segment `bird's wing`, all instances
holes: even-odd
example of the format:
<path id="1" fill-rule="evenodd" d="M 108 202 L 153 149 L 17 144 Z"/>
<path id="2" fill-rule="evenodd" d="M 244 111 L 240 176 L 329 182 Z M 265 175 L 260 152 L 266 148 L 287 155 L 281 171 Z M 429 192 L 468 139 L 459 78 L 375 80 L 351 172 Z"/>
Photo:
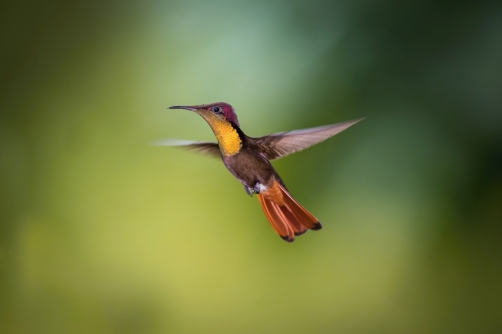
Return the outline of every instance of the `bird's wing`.
<path id="1" fill-rule="evenodd" d="M 269 160 L 278 159 L 293 153 L 300 151 L 325 140 L 341 132 L 365 118 L 361 118 L 355 120 L 324 126 L 286 132 L 277 133 L 262 137 L 254 138 L 256 144 Z"/>
<path id="2" fill-rule="evenodd" d="M 218 144 L 213 142 L 201 142 L 184 140 L 170 139 L 165 139 L 157 141 L 150 143 L 156 146 L 176 146 L 194 150 L 198 152 L 212 156 L 221 158 L 221 152 Z"/>

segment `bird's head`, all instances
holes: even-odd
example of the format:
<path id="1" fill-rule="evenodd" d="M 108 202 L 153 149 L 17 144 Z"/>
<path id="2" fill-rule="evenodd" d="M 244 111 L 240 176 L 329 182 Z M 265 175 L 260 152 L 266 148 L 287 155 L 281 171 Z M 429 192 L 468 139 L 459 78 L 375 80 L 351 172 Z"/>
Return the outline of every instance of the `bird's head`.
<path id="1" fill-rule="evenodd" d="M 232 123 L 239 126 L 238 118 L 233 108 L 230 104 L 222 102 L 217 102 L 217 103 L 189 106 L 172 106 L 167 109 L 184 109 L 193 111 L 197 113 L 203 117 L 212 127 L 214 123 L 223 122 L 221 121 Z"/>
<path id="2" fill-rule="evenodd" d="M 205 119 L 212 129 L 217 139 L 222 154 L 228 156 L 233 155 L 239 152 L 242 146 L 242 140 L 239 134 L 239 123 L 237 117 L 233 108 L 230 104 L 222 102 L 217 103 L 189 106 L 172 106 L 167 109 L 184 109 L 193 111 L 200 115 Z"/>

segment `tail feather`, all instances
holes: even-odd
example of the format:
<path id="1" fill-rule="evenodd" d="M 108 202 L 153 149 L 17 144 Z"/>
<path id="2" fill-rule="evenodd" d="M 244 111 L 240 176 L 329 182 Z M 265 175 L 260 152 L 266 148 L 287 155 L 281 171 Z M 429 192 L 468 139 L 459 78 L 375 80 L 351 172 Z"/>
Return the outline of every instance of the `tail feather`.
<path id="1" fill-rule="evenodd" d="M 284 187 L 276 181 L 273 186 L 268 190 L 258 195 L 258 199 L 267 218 L 274 229 L 285 241 L 293 242 L 295 237 L 303 234 L 309 229 L 318 230 L 323 227 L 318 220 L 300 204 L 294 200 Z"/>
<path id="2" fill-rule="evenodd" d="M 296 217 L 289 209 L 288 207 L 284 206 L 279 206 L 280 209 L 285 217 L 290 223 L 290 224 L 294 231 L 295 236 L 303 235 L 306 231 L 307 233 L 308 228 L 302 225 L 302 224 Z"/>
<path id="3" fill-rule="evenodd" d="M 280 216 L 277 210 L 277 206 L 272 202 L 260 194 L 257 195 L 263 210 L 267 218 L 274 229 L 279 235 L 282 238 L 286 241 L 291 242 L 294 240 L 294 233 L 291 238 L 291 234 L 289 226 L 287 223 L 287 221 Z"/>
<path id="4" fill-rule="evenodd" d="M 271 201 L 266 201 L 265 203 L 268 207 L 272 213 L 272 217 L 273 215 L 278 223 L 279 222 L 286 228 L 287 232 L 287 237 L 283 237 L 284 240 L 290 242 L 294 241 L 295 235 L 294 229 L 293 228 L 281 210 L 280 207 Z"/>
<path id="5" fill-rule="evenodd" d="M 296 201 L 292 197 L 287 190 L 285 190 L 283 186 L 277 183 L 282 191 L 285 204 L 292 212 L 295 216 L 303 225 L 309 229 L 318 230 L 322 229 L 322 225 L 315 216 L 314 216 Z"/>

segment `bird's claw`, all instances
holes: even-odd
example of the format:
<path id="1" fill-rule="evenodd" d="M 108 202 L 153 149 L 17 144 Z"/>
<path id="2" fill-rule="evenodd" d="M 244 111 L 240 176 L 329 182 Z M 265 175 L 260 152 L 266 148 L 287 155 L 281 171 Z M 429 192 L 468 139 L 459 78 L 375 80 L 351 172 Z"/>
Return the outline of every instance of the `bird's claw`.
<path id="1" fill-rule="evenodd" d="M 252 197 L 255 192 L 255 189 L 253 188 L 247 187 L 249 186 L 244 186 L 244 188 L 247 194 Z"/>
<path id="2" fill-rule="evenodd" d="M 246 192 L 249 196 L 253 196 L 254 194 L 258 194 L 260 193 L 262 189 L 260 184 L 259 182 L 255 182 L 257 183 L 253 186 L 255 187 L 249 187 L 245 185 L 244 188 Z"/>

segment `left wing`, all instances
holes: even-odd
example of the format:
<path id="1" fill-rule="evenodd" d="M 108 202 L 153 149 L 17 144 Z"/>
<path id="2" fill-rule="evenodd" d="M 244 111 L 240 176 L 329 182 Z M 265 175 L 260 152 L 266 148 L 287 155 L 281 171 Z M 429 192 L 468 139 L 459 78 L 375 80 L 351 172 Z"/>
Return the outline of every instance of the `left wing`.
<path id="1" fill-rule="evenodd" d="M 365 118 L 360 118 L 360 119 L 319 127 L 297 130 L 272 134 L 267 136 L 257 138 L 253 138 L 260 151 L 270 160 L 278 159 L 290 154 L 300 151 L 325 140 L 341 132 Z"/>
<path id="2" fill-rule="evenodd" d="M 198 152 L 212 156 L 221 158 L 221 152 L 218 144 L 213 142 L 202 142 L 182 140 L 172 139 L 165 139 L 157 141 L 150 143 L 156 146 L 176 146 L 194 150 Z"/>

